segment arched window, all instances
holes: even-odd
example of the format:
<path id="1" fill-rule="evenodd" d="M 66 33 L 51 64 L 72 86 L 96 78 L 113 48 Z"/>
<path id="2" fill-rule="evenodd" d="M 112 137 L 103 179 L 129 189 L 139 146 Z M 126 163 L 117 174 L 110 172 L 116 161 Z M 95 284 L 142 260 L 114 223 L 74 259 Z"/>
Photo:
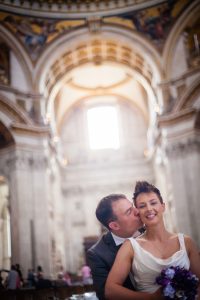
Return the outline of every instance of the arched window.
<path id="1" fill-rule="evenodd" d="M 116 106 L 106 105 L 108 106 L 96 106 L 88 109 L 87 114 L 88 129 L 89 137 L 89 142 L 90 148 L 94 150 L 101 149 L 118 149 L 120 145 L 119 140 L 119 136 L 118 115 Z"/>

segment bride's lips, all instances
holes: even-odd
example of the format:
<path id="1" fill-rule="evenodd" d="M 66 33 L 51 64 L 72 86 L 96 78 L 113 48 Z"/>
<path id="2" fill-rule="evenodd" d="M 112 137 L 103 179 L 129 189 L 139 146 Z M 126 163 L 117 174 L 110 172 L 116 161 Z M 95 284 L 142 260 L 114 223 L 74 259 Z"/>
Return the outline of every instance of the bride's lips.
<path id="1" fill-rule="evenodd" d="M 145 216 L 146 218 L 151 220 L 152 219 L 157 215 L 154 213 L 150 213 Z"/>

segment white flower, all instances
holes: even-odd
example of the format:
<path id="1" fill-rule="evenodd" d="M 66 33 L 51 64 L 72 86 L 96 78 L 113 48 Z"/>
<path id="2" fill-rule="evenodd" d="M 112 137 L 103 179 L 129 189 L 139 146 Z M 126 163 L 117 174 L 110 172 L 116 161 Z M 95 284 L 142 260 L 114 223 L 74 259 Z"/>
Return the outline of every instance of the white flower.
<path id="1" fill-rule="evenodd" d="M 171 268 L 168 268 L 165 272 L 165 276 L 166 274 L 167 278 L 172 279 L 173 279 L 173 278 L 175 274 L 175 270 Z"/>
<path id="2" fill-rule="evenodd" d="M 183 300 L 187 300 L 187 296 L 186 298 L 185 294 L 183 290 L 180 290 L 175 293 L 175 294 L 177 297 L 178 298 L 182 299 Z"/>

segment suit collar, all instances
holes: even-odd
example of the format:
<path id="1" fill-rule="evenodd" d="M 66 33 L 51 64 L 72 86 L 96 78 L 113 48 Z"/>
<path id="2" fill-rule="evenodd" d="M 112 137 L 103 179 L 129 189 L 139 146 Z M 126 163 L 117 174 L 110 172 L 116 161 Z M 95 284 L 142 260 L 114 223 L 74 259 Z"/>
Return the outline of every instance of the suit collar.
<path id="1" fill-rule="evenodd" d="M 108 232 L 104 235 L 104 239 L 105 243 L 109 245 L 110 246 L 116 247 L 116 245 L 111 233 L 112 232 Z"/>
<path id="2" fill-rule="evenodd" d="M 116 235 L 111 232 L 111 234 L 115 243 L 116 246 L 119 246 L 123 244 L 126 239 L 127 238 L 123 238 Z"/>

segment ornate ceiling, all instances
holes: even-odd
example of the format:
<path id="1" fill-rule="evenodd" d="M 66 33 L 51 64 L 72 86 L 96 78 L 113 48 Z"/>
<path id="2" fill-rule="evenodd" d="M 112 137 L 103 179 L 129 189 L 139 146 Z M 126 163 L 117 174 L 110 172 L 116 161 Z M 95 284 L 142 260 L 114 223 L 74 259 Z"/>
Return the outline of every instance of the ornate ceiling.
<path id="1" fill-rule="evenodd" d="M 11 1 L 7 0 L 2 0 L 0 6 L 0 10 L 10 12 L 14 12 L 18 14 L 40 17 L 51 17 L 55 18 L 60 19 L 68 17 L 73 18 L 87 18 L 96 15 L 101 16 L 105 16 L 114 15 L 120 13 L 124 13 L 153 6 L 166 1 L 162 0 L 30 0 L 32 1 L 24 0 L 15 0 Z"/>
<path id="2" fill-rule="evenodd" d="M 16 36 L 19 41 L 23 44 L 31 59 L 35 63 L 41 54 L 49 44 L 53 43 L 56 39 L 64 35 L 68 34 L 73 30 L 78 30 L 81 28 L 88 28 L 91 33 L 97 33 L 102 31 L 103 26 L 119 26 L 131 31 L 137 31 L 155 45 L 158 51 L 162 51 L 163 44 L 173 25 L 181 13 L 189 4 L 190 0 L 154 1 L 129 0 L 124 1 L 127 5 L 122 8 L 123 1 L 112 1 L 106 0 L 102 1 L 106 7 L 101 17 L 101 5 L 99 0 L 93 1 L 71 1 L 70 6 L 68 0 L 65 1 L 65 6 L 63 0 L 57 1 L 50 0 L 46 1 L 9 1 L 5 0 L 0 2 L 0 14 L 0 23 Z M 137 3 L 126 12 L 128 6 L 133 2 Z M 120 3 L 121 8 L 117 10 L 114 8 Z M 90 13 L 89 9 L 96 9 L 95 13 Z M 55 15 L 51 15 L 51 10 L 56 10 Z M 60 2 L 60 6 L 54 9 Z M 72 7 L 75 13 L 70 10 Z M 84 5 L 84 13 L 82 12 L 83 8 Z"/>
<path id="3" fill-rule="evenodd" d="M 131 49 L 118 43 L 111 41 L 103 41 L 99 39 L 91 41 L 91 44 L 80 44 L 77 48 L 72 51 L 68 51 L 61 56 L 52 66 L 47 76 L 46 81 L 46 88 L 49 94 L 53 88 L 60 79 L 73 69 L 89 63 L 98 66 L 102 65 L 103 62 L 113 62 L 124 65 L 133 69 L 143 75 L 146 80 L 150 83 L 152 79 L 152 74 L 151 69 L 147 63 L 145 64 L 143 59 L 138 53 L 134 53 Z M 91 83 L 91 78 L 86 80 L 83 85 L 83 78 L 81 83 L 75 85 L 83 86 L 86 88 L 90 85 L 90 88 L 95 88 L 99 87 L 94 83 Z M 122 76 L 121 80 L 116 79 L 116 82 L 106 81 L 110 85 L 116 84 L 118 82 L 125 82 L 125 76 L 119 75 Z M 89 79 L 90 84 L 88 82 Z"/>
<path id="4" fill-rule="evenodd" d="M 168 1 L 150 0 L 146 1 L 142 0 L 87 0 L 83 1 L 79 0 L 45 0 L 28 1 L 12 0 L 0 0 L 0 25 L 19 42 L 21 49 L 28 54 L 36 70 L 40 70 L 43 75 L 40 86 L 47 100 L 47 122 L 50 115 L 55 112 L 58 128 L 60 128 L 66 112 L 77 102 L 87 99 L 104 95 L 132 101 L 148 120 L 148 98 L 153 99 L 152 103 L 156 106 L 151 88 L 156 76 L 155 71 L 147 58 L 149 56 L 148 49 L 152 49 L 161 53 L 168 35 L 179 17 L 190 3 L 190 0 L 174 0 Z M 2 68 L 3 72 L 0 81 L 4 84 L 9 84 L 9 75 L 7 71 L 9 64 L 8 50 L 2 36 L 0 43 L 2 54 Z M 144 47 L 144 53 L 134 40 L 118 39 L 117 30 L 128 33 L 128 37 L 131 33 L 139 39 L 143 38 L 143 42 L 151 48 Z M 44 57 L 50 58 L 49 49 L 57 54 L 47 62 L 43 62 Z M 72 37 L 75 32 L 77 41 L 73 42 Z M 84 32 L 89 38 L 83 38 Z"/>

